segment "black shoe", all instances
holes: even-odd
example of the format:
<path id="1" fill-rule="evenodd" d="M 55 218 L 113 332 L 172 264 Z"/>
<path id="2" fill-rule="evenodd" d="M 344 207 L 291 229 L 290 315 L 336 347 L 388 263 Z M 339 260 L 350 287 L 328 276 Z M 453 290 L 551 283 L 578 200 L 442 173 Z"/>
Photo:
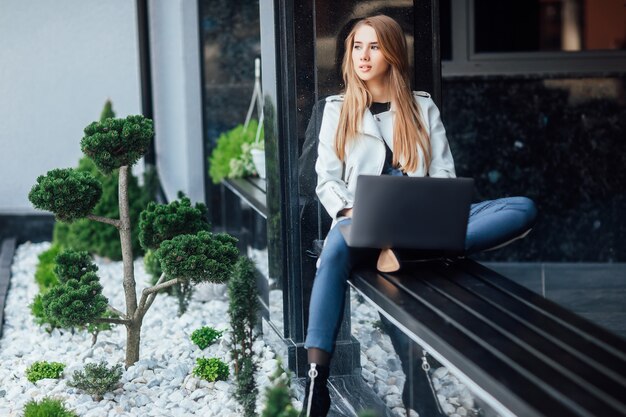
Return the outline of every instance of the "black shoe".
<path id="1" fill-rule="evenodd" d="M 308 372 L 305 390 L 305 396 L 303 402 L 303 408 L 300 417 L 326 417 L 330 408 L 330 397 L 327 382 L 329 374 L 329 367 L 319 365 L 312 363 Z"/>

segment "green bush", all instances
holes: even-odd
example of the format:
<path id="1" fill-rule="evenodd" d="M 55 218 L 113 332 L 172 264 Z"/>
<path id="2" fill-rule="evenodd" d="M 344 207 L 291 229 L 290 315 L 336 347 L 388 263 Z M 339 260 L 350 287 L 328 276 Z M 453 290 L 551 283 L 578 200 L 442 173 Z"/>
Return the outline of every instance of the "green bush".
<path id="1" fill-rule="evenodd" d="M 39 286 L 40 291 L 44 292 L 53 286 L 58 285 L 59 280 L 54 270 L 56 256 L 61 252 L 61 246 L 57 244 L 52 244 L 49 249 L 41 253 L 38 257 L 39 262 L 36 269 L 35 275 L 35 279 Z"/>
<path id="2" fill-rule="evenodd" d="M 65 408 L 62 402 L 59 400 L 48 398 L 43 398 L 40 403 L 32 399 L 26 403 L 24 409 L 24 417 L 77 417 L 77 414 Z"/>
<path id="3" fill-rule="evenodd" d="M 196 365 L 193 370 L 193 375 L 197 376 L 210 382 L 221 380 L 227 380 L 229 376 L 229 370 L 228 365 L 218 358 L 198 358 L 196 361 Z"/>
<path id="4" fill-rule="evenodd" d="M 74 387 L 82 390 L 95 397 L 96 400 L 100 400 L 105 393 L 115 390 L 121 378 L 123 371 L 122 365 L 118 364 L 110 368 L 104 360 L 97 364 L 92 363 L 84 366 L 84 371 L 75 371 L 72 378 L 68 383 L 68 386 Z"/>
<path id="5" fill-rule="evenodd" d="M 169 240 L 178 235 L 189 234 L 194 234 L 200 231 L 210 231 L 210 225 L 207 220 L 207 207 L 201 203 L 196 203 L 194 208 L 191 204 L 190 199 L 179 192 L 178 197 L 181 201 L 174 201 L 169 204 L 163 204 L 149 203 L 146 209 L 141 212 L 139 228 L 140 230 L 139 237 L 141 244 L 147 251 L 144 261 L 148 271 L 153 276 L 152 283 L 156 284 L 162 272 L 159 260 L 153 251 L 159 248 L 163 241 Z M 166 289 L 167 293 L 178 297 L 178 314 L 181 315 L 185 312 L 193 293 L 193 289 L 189 282 L 182 282 Z"/>
<path id="6" fill-rule="evenodd" d="M 26 375 L 28 380 L 33 383 L 39 380 L 47 378 L 53 378 L 57 379 L 61 377 L 65 366 L 64 364 L 57 362 L 38 361 L 34 363 L 26 369 Z"/>
<path id="7" fill-rule="evenodd" d="M 93 262 L 92 258 L 87 251 L 78 251 L 67 249 L 57 255 L 55 259 L 56 263 L 54 267 L 54 271 L 60 282 L 66 282 L 71 279 L 78 280 L 87 272 L 97 272 L 98 268 Z"/>
<path id="8" fill-rule="evenodd" d="M 107 299 L 101 294 L 102 290 L 98 277 L 94 272 L 87 272 L 81 277 L 79 281 L 73 279 L 52 288 L 42 297 L 42 302 L 46 316 L 54 320 L 64 327 L 68 327 L 85 325 L 102 316 L 107 309 L 108 305 Z"/>
<path id="9" fill-rule="evenodd" d="M 266 400 L 264 408 L 260 417 L 296 417 L 300 414 L 298 412 L 291 403 L 290 386 L 290 377 L 279 362 L 278 367 L 274 375 L 270 379 L 272 385 L 266 390 L 265 395 Z"/>
<path id="10" fill-rule="evenodd" d="M 229 278 L 233 267 L 238 257 L 238 251 L 235 245 L 237 239 L 225 233 L 215 234 L 205 231 L 201 231 L 194 235 L 179 235 L 170 240 L 165 240 L 155 254 L 161 260 L 161 267 L 168 277 L 177 278 L 195 283 L 207 282 L 218 283 L 223 283 Z"/>
<path id="11" fill-rule="evenodd" d="M 224 178 L 231 178 L 242 177 L 256 174 L 248 147 L 247 149 L 242 149 L 244 144 L 252 145 L 254 143 L 258 124 L 257 120 L 251 120 L 245 132 L 243 125 L 239 125 L 232 129 L 223 133 L 218 137 L 216 146 L 209 159 L 210 166 L 209 170 L 209 174 L 213 182 L 217 184 Z M 260 136 L 263 137 L 263 131 Z"/>
<path id="12" fill-rule="evenodd" d="M 152 202 L 148 204 L 146 209 L 141 212 L 140 219 L 140 230 L 139 237 L 142 248 L 155 250 L 159 248 L 162 242 L 169 240 L 179 235 L 190 234 L 195 234 L 200 231 L 210 231 L 210 225 L 207 220 L 207 207 L 201 203 L 196 203 L 194 208 L 191 204 L 190 199 L 179 192 L 179 196 L 180 201 L 176 200 L 168 204 L 159 204 Z"/>
<path id="13" fill-rule="evenodd" d="M 229 306 L 228 312 L 232 329 L 231 336 L 231 355 L 234 361 L 236 384 L 235 397 L 244 409 L 244 416 L 249 417 L 255 415 L 255 405 L 258 392 L 254 378 L 257 366 L 254 360 L 252 347 L 256 337 L 254 330 L 258 319 L 259 304 L 255 277 L 256 273 L 253 261 L 241 256 L 234 269 L 228 284 Z"/>
<path id="14" fill-rule="evenodd" d="M 223 331 L 219 331 L 209 326 L 205 326 L 195 330 L 191 335 L 190 338 L 200 349 L 204 349 L 208 346 L 212 344 L 223 335 Z"/>
<path id="15" fill-rule="evenodd" d="M 109 118 L 89 124 L 84 130 L 85 135 L 81 141 L 81 149 L 85 155 L 91 158 L 102 173 L 109 174 L 114 170 L 124 166 L 131 166 L 139 160 L 146 152 L 154 133 L 152 120 L 146 118 L 140 115 L 134 115 L 121 119 Z"/>
<path id="16" fill-rule="evenodd" d="M 64 169 L 54 169 L 37 178 L 37 184 L 33 186 L 28 196 L 31 203 L 37 208 L 52 212 L 58 220 L 69 222 L 79 219 L 91 214 L 102 194 L 102 187 L 99 181 L 89 174 L 70 168 Z"/>
<path id="17" fill-rule="evenodd" d="M 30 305 L 31 312 L 37 324 L 42 326 L 48 324 L 50 325 L 50 328 L 55 328 L 62 327 L 57 321 L 51 318 L 46 314 L 45 309 L 43 303 L 43 297 L 42 293 L 38 293 L 35 297 Z"/>

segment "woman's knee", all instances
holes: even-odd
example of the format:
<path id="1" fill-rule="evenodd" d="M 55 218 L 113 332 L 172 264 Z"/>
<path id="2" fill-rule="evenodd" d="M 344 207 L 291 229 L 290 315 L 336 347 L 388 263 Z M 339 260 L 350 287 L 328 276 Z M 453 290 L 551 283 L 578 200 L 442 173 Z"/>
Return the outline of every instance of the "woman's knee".
<path id="1" fill-rule="evenodd" d="M 534 224 L 537 216 L 537 209 L 535 204 L 533 200 L 527 197 L 520 196 L 518 197 L 514 197 L 514 203 L 516 207 L 519 211 L 523 212 L 523 222 L 527 228 L 531 228 Z"/>

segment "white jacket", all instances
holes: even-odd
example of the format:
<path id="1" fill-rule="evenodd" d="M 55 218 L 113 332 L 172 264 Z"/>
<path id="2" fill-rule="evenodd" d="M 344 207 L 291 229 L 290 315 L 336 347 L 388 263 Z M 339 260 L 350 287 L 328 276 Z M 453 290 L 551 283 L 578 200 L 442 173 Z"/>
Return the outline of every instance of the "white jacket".
<path id="1" fill-rule="evenodd" d="M 333 227 L 338 220 L 337 213 L 343 209 L 353 207 L 358 175 L 381 175 L 386 155 L 384 140 L 386 140 L 393 152 L 393 124 L 395 113 L 394 109 L 376 116 L 376 120 L 368 108 L 364 113 L 362 128 L 357 138 L 346 147 L 345 164 L 337 157 L 334 145 L 341 107 L 343 103 L 343 94 L 327 97 L 319 135 L 318 158 L 315 166 L 318 177 L 316 192 L 320 201 L 333 219 Z M 419 106 L 423 122 L 430 138 L 431 150 L 431 162 L 427 173 L 424 166 L 422 155 L 418 146 L 418 155 L 421 160 L 416 171 L 408 172 L 408 176 L 455 177 L 454 163 L 438 109 L 427 92 L 414 92 L 414 96 Z"/>

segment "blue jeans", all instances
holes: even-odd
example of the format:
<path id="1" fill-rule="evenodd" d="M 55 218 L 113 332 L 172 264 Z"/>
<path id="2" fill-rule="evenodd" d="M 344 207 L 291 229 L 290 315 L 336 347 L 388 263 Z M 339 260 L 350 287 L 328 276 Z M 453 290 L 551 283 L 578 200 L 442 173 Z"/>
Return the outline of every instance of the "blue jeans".
<path id="1" fill-rule="evenodd" d="M 311 295 L 307 335 L 305 343 L 306 348 L 316 348 L 332 353 L 337 332 L 342 318 L 347 282 L 351 269 L 365 257 L 371 257 L 372 253 L 370 249 L 352 249 L 348 247 L 338 227 L 334 226 L 329 232 L 321 254 Z M 479 252 L 499 245 L 521 235 L 533 225 L 536 215 L 536 209 L 532 200 L 524 197 L 510 197 L 482 202 L 471 205 L 466 238 L 466 250 L 468 254 Z M 342 222 L 352 221 L 347 219 Z"/>

